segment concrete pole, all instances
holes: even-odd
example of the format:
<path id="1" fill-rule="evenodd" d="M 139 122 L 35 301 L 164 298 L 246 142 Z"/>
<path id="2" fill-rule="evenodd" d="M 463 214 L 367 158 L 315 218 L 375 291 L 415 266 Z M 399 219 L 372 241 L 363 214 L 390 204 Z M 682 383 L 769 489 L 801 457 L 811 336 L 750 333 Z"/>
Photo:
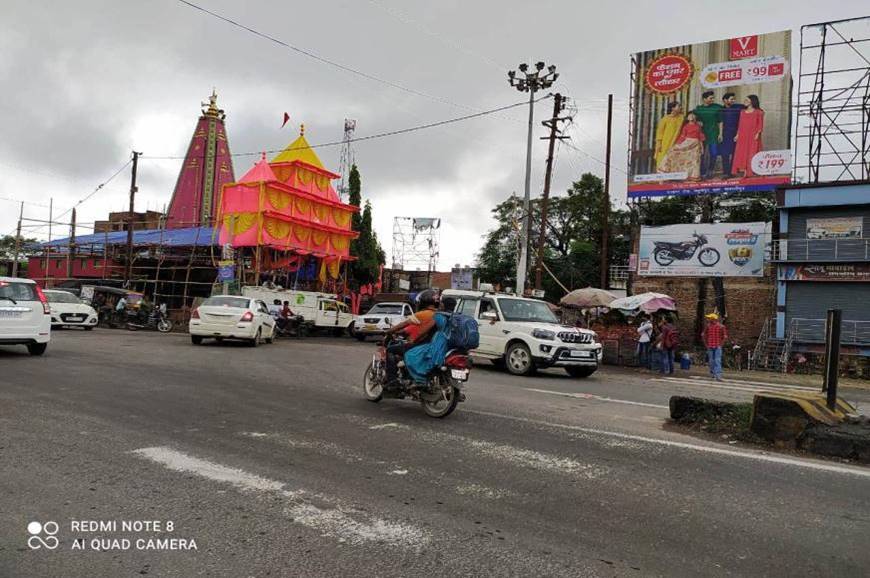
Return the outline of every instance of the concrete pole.
<path id="1" fill-rule="evenodd" d="M 524 294 L 527 268 L 528 246 L 531 219 L 530 212 L 530 195 L 531 173 L 532 146 L 534 113 L 534 99 L 535 91 L 534 86 L 530 86 L 529 113 L 528 127 L 526 168 L 524 198 L 523 202 L 524 220 L 521 229 L 521 239 L 516 279 L 516 293 L 521 296 Z"/>

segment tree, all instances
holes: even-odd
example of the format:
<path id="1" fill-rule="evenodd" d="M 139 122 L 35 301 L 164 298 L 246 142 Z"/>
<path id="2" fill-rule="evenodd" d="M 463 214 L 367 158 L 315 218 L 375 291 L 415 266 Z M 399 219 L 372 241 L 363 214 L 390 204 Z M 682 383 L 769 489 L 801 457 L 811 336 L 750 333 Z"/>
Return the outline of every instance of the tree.
<path id="1" fill-rule="evenodd" d="M 13 260 L 15 255 L 16 240 L 16 236 L 12 235 L 5 235 L 0 238 L 0 260 L 9 261 Z M 39 241 L 34 238 L 28 238 L 22 237 L 19 243 L 18 258 L 20 260 L 40 252 L 38 245 Z"/>
<path id="2" fill-rule="evenodd" d="M 357 259 L 350 264 L 351 277 L 356 286 L 366 285 L 377 281 L 380 273 L 380 266 L 385 264 L 385 253 L 381 247 L 372 226 L 372 209 L 370 201 L 366 200 L 363 210 L 352 214 L 352 229 L 359 233 L 358 237 L 351 241 L 350 255 Z M 349 176 L 349 203 L 360 208 L 362 199 L 360 174 L 355 163 L 351 168 Z"/>

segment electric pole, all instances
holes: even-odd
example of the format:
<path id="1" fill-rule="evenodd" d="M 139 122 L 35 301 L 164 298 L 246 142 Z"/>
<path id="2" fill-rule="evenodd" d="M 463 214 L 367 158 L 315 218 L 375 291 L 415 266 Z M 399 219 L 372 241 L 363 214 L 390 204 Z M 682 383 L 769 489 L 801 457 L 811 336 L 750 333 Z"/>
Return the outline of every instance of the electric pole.
<path id="1" fill-rule="evenodd" d="M 138 189 L 136 184 L 138 159 L 141 154 L 140 152 L 133 151 L 131 182 L 129 197 L 129 208 L 127 222 L 127 238 L 126 257 L 125 280 L 125 287 L 129 288 L 132 274 L 133 244 L 134 216 L 134 204 L 135 194 Z"/>
<path id="2" fill-rule="evenodd" d="M 520 74 L 512 70 L 508 72 L 509 84 L 521 92 L 529 92 L 529 112 L 525 185 L 523 206 L 524 220 L 520 235 L 521 239 L 516 279 L 516 293 L 521 296 L 524 294 L 527 268 L 529 238 L 530 234 L 530 195 L 531 173 L 532 140 L 533 132 L 535 94 L 538 90 L 549 88 L 559 76 L 554 65 L 547 67 L 544 62 L 540 61 L 535 64 L 535 70 L 530 72 L 527 64 L 523 63 L 518 66 Z M 545 66 L 548 72 L 543 73 Z"/>
<path id="3" fill-rule="evenodd" d="M 565 99 L 561 94 L 557 93 L 554 98 L 554 104 L 553 115 L 551 119 L 542 123 L 546 127 L 550 129 L 550 136 L 541 138 L 548 140 L 548 153 L 541 210 L 540 230 L 537 245 L 535 279 L 535 289 L 540 290 L 542 286 L 542 275 L 544 248 L 547 224 L 548 210 L 548 201 L 550 189 L 555 145 L 556 140 L 568 138 L 561 135 L 557 124 L 570 119 L 571 117 L 559 118 L 559 114 L 565 109 Z"/>
<path id="4" fill-rule="evenodd" d="M 18 269 L 18 262 L 21 240 L 21 232 L 23 216 L 24 202 L 20 202 L 20 212 L 16 232 L 15 244 L 11 277 L 17 277 Z"/>
<path id="5" fill-rule="evenodd" d="M 607 290 L 609 285 L 609 236 L 610 224 L 609 220 L 610 214 L 610 197 L 609 193 L 610 175 L 612 124 L 613 100 L 613 95 L 609 93 L 608 98 L 606 146 L 604 190 L 602 212 L 602 235 L 601 248 L 600 283 L 601 289 Z"/>
<path id="6" fill-rule="evenodd" d="M 68 245 L 66 268 L 66 279 L 68 280 L 72 278 L 73 261 L 75 246 L 76 224 L 76 210 L 74 207 L 71 214 L 70 233 Z"/>

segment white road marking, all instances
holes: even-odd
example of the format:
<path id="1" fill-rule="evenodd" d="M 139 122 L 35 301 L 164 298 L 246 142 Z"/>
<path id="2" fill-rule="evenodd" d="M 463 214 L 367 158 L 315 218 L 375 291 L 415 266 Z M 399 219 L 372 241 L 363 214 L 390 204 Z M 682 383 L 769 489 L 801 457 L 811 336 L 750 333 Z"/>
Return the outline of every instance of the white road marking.
<path id="1" fill-rule="evenodd" d="M 695 451 L 766 462 L 840 474 L 852 475 L 866 478 L 870 478 L 870 468 L 853 467 L 831 463 L 768 454 L 763 452 L 743 451 L 656 438 L 586 427 L 555 423 L 508 415 L 476 410 L 464 409 L 463 412 L 474 414 L 516 421 L 546 427 L 609 437 L 624 440 L 628 440 Z"/>
<path id="2" fill-rule="evenodd" d="M 406 475 L 408 474 L 408 470 L 404 469 L 400 469 L 398 470 L 394 470 L 388 473 L 391 475 Z"/>
<path id="3" fill-rule="evenodd" d="M 663 409 L 669 409 L 669 406 L 657 404 L 610 398 L 587 393 L 581 393 L 560 392 L 548 390 L 531 388 L 523 388 L 530 391 L 560 396 L 582 399 L 590 399 L 607 402 L 633 405 Z"/>
<path id="4" fill-rule="evenodd" d="M 268 492 L 277 494 L 288 499 L 291 503 L 284 511 L 296 522 L 316 530 L 327 536 L 336 538 L 341 542 L 355 545 L 367 542 L 383 542 L 396 546 L 419 550 L 429 542 L 429 537 L 424 531 L 416 527 L 386 520 L 354 511 L 352 518 L 340 505 L 332 508 L 322 508 L 306 501 L 306 497 L 315 497 L 331 502 L 336 501 L 300 490 L 288 489 L 285 483 L 269 479 L 244 471 L 185 454 L 168 447 L 151 447 L 135 450 L 131 453 L 162 465 L 168 469 L 179 472 L 192 473 L 210 480 L 227 483 L 243 491 Z"/>
<path id="5" fill-rule="evenodd" d="M 689 377 L 685 378 L 668 376 L 666 377 L 654 378 L 653 381 L 663 381 L 688 385 L 692 385 L 704 387 L 735 388 L 758 390 L 759 388 L 767 390 L 791 390 L 820 391 L 820 388 L 815 388 L 806 386 L 748 381 L 728 379 L 717 381 L 711 378 L 695 377 Z"/>
<path id="6" fill-rule="evenodd" d="M 391 428 L 400 428 L 400 424 L 391 422 L 390 423 L 386 423 L 378 425 L 372 426 L 368 429 L 374 430 L 377 430 Z"/>

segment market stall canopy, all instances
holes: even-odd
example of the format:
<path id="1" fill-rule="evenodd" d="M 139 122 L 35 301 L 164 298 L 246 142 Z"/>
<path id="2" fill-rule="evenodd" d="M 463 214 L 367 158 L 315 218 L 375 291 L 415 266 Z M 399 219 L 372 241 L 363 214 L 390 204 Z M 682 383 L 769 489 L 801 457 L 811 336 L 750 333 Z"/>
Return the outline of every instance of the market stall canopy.
<path id="1" fill-rule="evenodd" d="M 607 291 L 598 288 L 586 287 L 588 288 L 578 289 L 573 291 L 564 296 L 560 301 L 560 305 L 582 308 L 609 307 L 612 302 L 617 299 L 617 296 Z"/>
<path id="2" fill-rule="evenodd" d="M 665 310 L 676 311 L 676 304 L 674 299 L 668 295 L 650 292 L 640 294 L 614 300 L 608 305 L 612 309 L 617 309 L 625 311 L 632 311 L 639 310 L 645 313 L 652 313 L 661 310 Z"/>

